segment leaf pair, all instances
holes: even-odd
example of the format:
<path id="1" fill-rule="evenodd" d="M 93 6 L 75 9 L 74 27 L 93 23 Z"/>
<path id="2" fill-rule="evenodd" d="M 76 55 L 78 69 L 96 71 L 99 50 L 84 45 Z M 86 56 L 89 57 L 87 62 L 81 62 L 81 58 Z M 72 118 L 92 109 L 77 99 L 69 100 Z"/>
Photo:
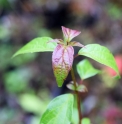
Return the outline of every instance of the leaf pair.
<path id="1" fill-rule="evenodd" d="M 36 38 L 28 43 L 28 44 L 23 47 L 13 55 L 13 57 L 17 56 L 17 55 L 26 53 L 41 52 L 54 51 L 53 54 L 52 61 L 54 72 L 54 74 L 56 78 L 58 86 L 61 87 L 71 68 L 73 61 L 74 50 L 73 50 L 72 46 L 63 46 L 60 44 L 56 45 L 58 44 L 54 42 L 48 42 L 53 39 L 47 37 L 42 37 L 40 38 Z M 107 48 L 97 44 L 89 44 L 79 50 L 78 55 L 82 55 L 93 59 L 94 60 L 111 68 L 115 70 L 118 76 L 119 76 L 118 68 L 116 64 L 115 60 L 113 56 Z M 85 79 L 87 77 L 84 77 L 81 79 Z M 77 69 L 78 71 L 79 74 L 79 69 Z M 72 42 L 71 42 L 69 43 L 74 43 Z"/>

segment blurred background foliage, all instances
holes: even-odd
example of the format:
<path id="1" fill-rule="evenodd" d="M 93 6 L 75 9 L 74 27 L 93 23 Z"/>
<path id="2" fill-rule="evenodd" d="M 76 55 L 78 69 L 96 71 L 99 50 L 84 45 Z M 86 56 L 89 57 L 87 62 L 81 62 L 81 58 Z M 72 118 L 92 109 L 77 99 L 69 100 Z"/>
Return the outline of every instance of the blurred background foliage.
<path id="1" fill-rule="evenodd" d="M 66 84 L 71 81 L 71 76 L 69 75 L 64 84 L 62 88 L 58 88 L 53 74 L 51 60 L 51 52 L 47 53 L 43 53 L 27 54 L 18 56 L 14 58 L 11 58 L 14 53 L 22 46 L 34 38 L 44 36 L 48 36 L 54 38 L 62 38 L 61 26 L 70 27 L 68 28 L 79 30 L 83 33 L 75 39 L 85 45 L 92 43 L 97 43 L 103 45 L 107 47 L 111 50 L 114 55 L 117 62 L 120 73 L 122 75 L 122 0 L 0 0 L 0 124 L 39 124 L 40 117 L 46 108 L 50 100 L 59 95 L 71 91 L 66 88 Z M 90 92 L 81 94 L 82 101 L 81 103 L 84 120 L 82 121 L 89 124 L 89 118 L 92 124 L 122 124 L 122 85 L 121 83 L 122 79 L 118 80 L 114 80 L 111 76 L 115 74 L 111 69 L 101 65 L 93 61 L 91 61 L 93 65 L 97 68 L 102 70 L 102 73 L 97 76 L 91 78 L 84 81 L 84 83 Z M 80 56 L 74 60 L 74 67 L 76 71 L 76 65 L 76 64 L 85 58 Z M 74 107 L 73 123 L 76 124 L 77 120 L 77 112 Z M 80 77 L 76 74 L 77 82 L 81 83 Z M 79 48 L 75 48 L 75 52 L 76 54 Z"/>

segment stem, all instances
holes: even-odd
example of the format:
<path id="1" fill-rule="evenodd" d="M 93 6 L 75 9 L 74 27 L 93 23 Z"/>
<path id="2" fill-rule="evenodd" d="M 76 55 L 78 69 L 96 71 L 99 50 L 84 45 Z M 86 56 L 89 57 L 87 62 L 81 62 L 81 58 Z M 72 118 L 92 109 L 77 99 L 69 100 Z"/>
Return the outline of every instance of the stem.
<path id="1" fill-rule="evenodd" d="M 75 58 L 79 56 L 77 53 L 74 57 Z"/>
<path id="2" fill-rule="evenodd" d="M 72 81 L 73 79 L 75 89 L 75 93 L 77 97 L 77 106 L 79 119 L 79 124 L 81 124 L 82 115 L 80 107 L 80 98 L 79 93 L 80 92 L 76 91 L 77 85 L 76 86 L 76 81 L 73 68 L 71 70 Z"/>

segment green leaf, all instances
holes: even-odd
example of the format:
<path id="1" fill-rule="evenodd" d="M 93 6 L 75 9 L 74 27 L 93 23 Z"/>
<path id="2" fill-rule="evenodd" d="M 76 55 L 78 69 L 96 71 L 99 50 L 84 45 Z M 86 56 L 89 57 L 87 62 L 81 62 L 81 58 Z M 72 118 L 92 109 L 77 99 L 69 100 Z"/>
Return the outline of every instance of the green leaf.
<path id="1" fill-rule="evenodd" d="M 110 51 L 105 47 L 97 44 L 88 44 L 90 45 L 86 45 L 84 48 L 80 49 L 79 53 L 77 54 L 82 55 L 83 55 L 88 57 L 96 61 L 109 67 L 115 70 L 118 75 L 119 75 L 118 67 L 117 66 L 114 58 Z"/>
<path id="2" fill-rule="evenodd" d="M 99 73 L 100 72 L 97 68 L 96 70 L 87 59 L 86 59 L 82 61 L 77 64 L 77 71 L 81 78 L 82 80 L 83 78 L 83 80 L 93 76 Z"/>
<path id="3" fill-rule="evenodd" d="M 88 92 L 88 91 L 85 85 L 82 84 L 78 85 L 76 81 L 76 89 L 72 80 L 70 83 L 66 85 L 68 89 L 75 91 L 82 92 Z"/>
<path id="4" fill-rule="evenodd" d="M 88 92 L 88 91 L 85 85 L 82 84 L 76 87 L 78 88 L 76 90 L 80 92 Z"/>
<path id="5" fill-rule="evenodd" d="M 22 94 L 18 97 L 18 101 L 20 105 L 25 111 L 30 112 L 41 115 L 45 110 L 46 108 L 47 102 L 46 102 L 43 100 L 42 100 L 37 96 L 33 94 L 29 94 L 25 93 L 27 94 Z"/>
<path id="6" fill-rule="evenodd" d="M 83 118 L 82 120 L 82 124 L 91 124 L 90 119 L 88 118 Z"/>
<path id="7" fill-rule="evenodd" d="M 77 102 L 76 101 L 78 100 L 75 99 L 74 101 L 76 102 L 76 105 L 73 109 L 72 122 L 71 124 L 78 124 L 79 122 L 79 118 L 77 106 Z"/>
<path id="8" fill-rule="evenodd" d="M 36 38 L 31 41 L 24 46 L 13 55 L 13 57 L 18 56 L 16 55 L 27 53 L 40 52 L 53 51 L 55 48 L 57 44 L 58 43 L 52 42 L 47 42 L 51 40 L 53 40 L 49 37 L 38 37 L 40 38 Z"/>
<path id="9" fill-rule="evenodd" d="M 75 87 L 73 83 L 70 83 L 66 85 L 68 89 L 73 90 L 74 92 L 75 88 Z"/>
<path id="10" fill-rule="evenodd" d="M 73 108 L 74 98 L 72 94 L 64 94 L 66 95 L 62 95 L 57 97 L 50 102 L 48 106 L 46 111 L 44 113 L 41 118 L 40 124 L 70 124 L 72 117 Z"/>

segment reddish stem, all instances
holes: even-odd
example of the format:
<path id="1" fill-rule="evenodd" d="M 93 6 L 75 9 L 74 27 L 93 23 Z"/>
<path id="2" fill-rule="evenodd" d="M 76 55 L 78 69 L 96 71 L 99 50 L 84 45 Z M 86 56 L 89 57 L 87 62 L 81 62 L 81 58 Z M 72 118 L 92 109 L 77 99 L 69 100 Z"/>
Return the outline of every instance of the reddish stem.
<path id="1" fill-rule="evenodd" d="M 74 57 L 75 58 L 79 56 L 77 53 Z"/>
<path id="2" fill-rule="evenodd" d="M 76 86 L 76 81 L 73 68 L 71 70 L 72 81 L 73 79 L 75 89 L 75 93 L 77 97 L 77 106 L 79 119 L 79 124 L 83 124 L 81 123 L 82 115 L 80 105 L 80 96 L 78 91 L 76 91 L 77 85 Z"/>

